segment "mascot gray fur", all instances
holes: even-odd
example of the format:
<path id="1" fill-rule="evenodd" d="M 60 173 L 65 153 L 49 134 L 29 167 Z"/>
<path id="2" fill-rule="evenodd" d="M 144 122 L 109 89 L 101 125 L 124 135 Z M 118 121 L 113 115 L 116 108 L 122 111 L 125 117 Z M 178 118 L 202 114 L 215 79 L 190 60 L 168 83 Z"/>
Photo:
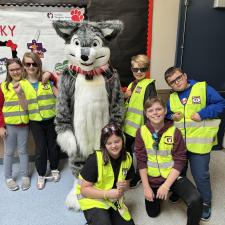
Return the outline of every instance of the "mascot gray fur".
<path id="1" fill-rule="evenodd" d="M 75 177 L 77 178 L 80 171 L 85 161 L 89 155 L 100 148 L 100 136 L 102 127 L 109 122 L 115 122 L 121 124 L 123 119 L 123 96 L 121 92 L 121 87 L 118 72 L 109 65 L 110 55 L 110 50 L 107 44 L 118 35 L 123 30 L 123 25 L 121 21 L 116 20 L 114 21 L 95 22 L 85 21 L 78 23 L 63 21 L 54 21 L 53 26 L 59 36 L 65 40 L 65 54 L 69 62 L 68 66 L 63 72 L 60 79 L 59 88 L 58 102 L 56 107 L 57 113 L 55 121 L 56 125 L 57 141 L 63 151 L 67 153 L 69 157 L 69 163 Z M 74 187 L 67 196 L 66 205 L 70 208 L 79 209 L 79 205 L 75 191 L 77 179 L 75 180 Z"/>

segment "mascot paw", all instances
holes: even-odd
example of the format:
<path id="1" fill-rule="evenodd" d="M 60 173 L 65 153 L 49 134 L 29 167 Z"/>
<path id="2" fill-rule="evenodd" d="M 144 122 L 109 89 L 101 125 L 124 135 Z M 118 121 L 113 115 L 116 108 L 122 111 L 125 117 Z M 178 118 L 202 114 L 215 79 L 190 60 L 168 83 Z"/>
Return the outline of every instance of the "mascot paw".
<path id="1" fill-rule="evenodd" d="M 70 209 L 72 209 L 76 211 L 79 211 L 80 209 L 79 201 L 78 201 L 76 193 L 77 180 L 75 180 L 74 185 L 72 189 L 67 196 L 65 203 L 66 206 Z"/>
<path id="2" fill-rule="evenodd" d="M 73 132 L 69 130 L 62 133 L 59 133 L 57 136 L 57 142 L 61 148 L 62 150 L 62 151 L 66 152 L 69 156 L 72 156 L 76 154 L 77 150 L 77 146 L 75 137 L 73 133 L 71 133 Z"/>

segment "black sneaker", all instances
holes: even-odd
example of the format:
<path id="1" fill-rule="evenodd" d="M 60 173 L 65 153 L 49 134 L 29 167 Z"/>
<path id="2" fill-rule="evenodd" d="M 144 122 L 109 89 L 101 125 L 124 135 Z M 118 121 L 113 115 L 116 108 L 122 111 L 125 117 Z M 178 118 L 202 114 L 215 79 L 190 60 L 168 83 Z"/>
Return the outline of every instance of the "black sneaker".
<path id="1" fill-rule="evenodd" d="M 206 203 L 203 203 L 203 207 L 201 219 L 203 221 L 208 221 L 210 219 L 211 215 L 211 205 Z"/>
<path id="2" fill-rule="evenodd" d="M 141 178 L 139 176 L 135 176 L 134 179 L 133 178 L 130 182 L 130 189 L 134 189 L 138 187 L 139 186 L 141 182 Z"/>
<path id="3" fill-rule="evenodd" d="M 169 198 L 169 201 L 174 204 L 178 202 L 179 200 L 179 196 L 174 193 L 172 193 Z"/>

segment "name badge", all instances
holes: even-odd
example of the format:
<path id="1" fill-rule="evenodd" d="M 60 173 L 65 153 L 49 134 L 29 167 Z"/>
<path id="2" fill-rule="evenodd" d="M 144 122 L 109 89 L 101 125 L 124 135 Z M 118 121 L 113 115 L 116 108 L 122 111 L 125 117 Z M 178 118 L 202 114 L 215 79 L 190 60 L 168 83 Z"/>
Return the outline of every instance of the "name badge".
<path id="1" fill-rule="evenodd" d="M 123 176 L 125 176 L 126 177 L 128 170 L 127 168 L 122 168 L 122 172 Z"/>
<path id="2" fill-rule="evenodd" d="M 165 136 L 164 142 L 165 144 L 169 144 L 170 145 L 174 143 L 173 138 L 172 136 Z"/>
<path id="3" fill-rule="evenodd" d="M 201 104 L 201 100 L 200 96 L 193 96 L 192 99 L 192 103 L 195 104 Z"/>
<path id="4" fill-rule="evenodd" d="M 142 87 L 137 86 L 135 92 L 136 93 L 140 93 L 142 89 Z"/>
<path id="5" fill-rule="evenodd" d="M 48 84 L 44 84 L 43 86 L 43 90 L 47 90 L 50 89 L 49 85 Z"/>

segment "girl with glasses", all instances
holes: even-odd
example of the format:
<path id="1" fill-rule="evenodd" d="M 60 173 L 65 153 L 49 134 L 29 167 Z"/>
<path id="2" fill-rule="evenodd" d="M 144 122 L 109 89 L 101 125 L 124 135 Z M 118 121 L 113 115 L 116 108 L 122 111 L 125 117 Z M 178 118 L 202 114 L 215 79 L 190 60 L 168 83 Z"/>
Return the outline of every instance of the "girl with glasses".
<path id="1" fill-rule="evenodd" d="M 59 148 L 56 142 L 56 135 L 54 123 L 55 113 L 55 108 L 56 98 L 53 91 L 53 86 L 48 80 L 45 84 L 41 83 L 43 74 L 42 67 L 42 62 L 38 54 L 31 52 L 29 52 L 24 54 L 22 61 L 24 66 L 25 72 L 25 78 L 27 79 L 20 83 L 22 87 L 26 97 L 28 104 L 28 110 L 30 123 L 30 127 L 34 138 L 36 148 L 35 153 L 35 164 L 38 174 L 37 184 L 37 188 L 40 190 L 45 187 L 47 164 L 47 159 L 49 159 L 52 178 L 56 182 L 60 180 L 60 174 L 58 169 L 59 157 Z"/>
<path id="2" fill-rule="evenodd" d="M 11 59 L 7 59 L 6 64 L 7 73 L 6 80 L 1 84 L 0 89 L 0 137 L 3 138 L 4 144 L 4 172 L 5 176 L 6 184 L 9 190 L 14 191 L 18 190 L 19 186 L 13 178 L 12 173 L 13 156 L 16 149 L 18 150 L 18 152 L 20 163 L 20 169 L 22 176 L 22 182 L 21 189 L 26 190 L 30 188 L 30 181 L 28 167 L 29 162 L 27 150 L 27 144 L 29 129 L 28 125 L 29 121 L 27 110 L 26 100 L 23 92 L 19 83 L 20 80 L 23 79 L 23 66 L 19 58 L 13 58 Z"/>
<path id="3" fill-rule="evenodd" d="M 186 177 L 182 177 L 180 174 L 186 163 L 187 158 L 186 153 L 186 148 L 180 131 L 174 126 L 172 121 L 165 120 L 166 107 L 160 98 L 154 97 L 146 101 L 144 107 L 146 116 L 148 120 L 137 132 L 135 143 L 135 152 L 137 159 L 138 167 L 143 185 L 145 200 L 146 211 L 149 217 L 157 217 L 160 213 L 160 205 L 162 201 L 167 199 L 170 190 L 175 193 L 184 201 L 188 208 L 187 213 L 187 225 L 199 225 L 202 209 L 202 201 L 200 195 L 195 187 Z"/>
<path id="4" fill-rule="evenodd" d="M 79 204 L 89 225 L 135 225 L 126 206 L 124 203 L 124 194 L 129 188 L 129 181 L 134 175 L 134 171 L 132 165 L 132 159 L 129 153 L 125 151 L 124 135 L 120 127 L 113 123 L 112 123 L 105 126 L 102 130 L 100 143 L 101 149 L 90 155 L 81 171 L 76 191 Z"/>

